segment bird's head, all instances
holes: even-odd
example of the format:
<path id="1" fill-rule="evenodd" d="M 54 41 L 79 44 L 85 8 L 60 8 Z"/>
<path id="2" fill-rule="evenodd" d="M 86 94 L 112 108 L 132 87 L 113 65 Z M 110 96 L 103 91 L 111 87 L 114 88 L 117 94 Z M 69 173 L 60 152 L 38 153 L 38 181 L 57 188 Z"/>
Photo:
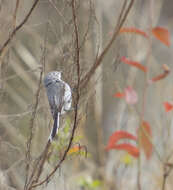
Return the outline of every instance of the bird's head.
<path id="1" fill-rule="evenodd" d="M 44 84 L 46 87 L 50 84 L 57 81 L 57 80 L 61 80 L 61 72 L 59 71 L 53 71 L 49 72 L 45 77 L 44 80 Z"/>

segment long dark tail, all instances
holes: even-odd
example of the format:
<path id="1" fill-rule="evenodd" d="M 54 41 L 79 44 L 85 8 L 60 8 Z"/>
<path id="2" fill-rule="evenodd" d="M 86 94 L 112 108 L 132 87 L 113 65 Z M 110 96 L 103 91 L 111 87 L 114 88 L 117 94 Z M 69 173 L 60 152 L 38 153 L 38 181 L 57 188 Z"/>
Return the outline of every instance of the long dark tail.
<path id="1" fill-rule="evenodd" d="M 49 140 L 52 141 L 54 137 L 55 137 L 58 132 L 59 126 L 59 118 L 60 114 L 61 113 L 57 112 L 54 117 L 54 123 L 53 127 L 51 131 L 51 133 L 49 137 Z"/>

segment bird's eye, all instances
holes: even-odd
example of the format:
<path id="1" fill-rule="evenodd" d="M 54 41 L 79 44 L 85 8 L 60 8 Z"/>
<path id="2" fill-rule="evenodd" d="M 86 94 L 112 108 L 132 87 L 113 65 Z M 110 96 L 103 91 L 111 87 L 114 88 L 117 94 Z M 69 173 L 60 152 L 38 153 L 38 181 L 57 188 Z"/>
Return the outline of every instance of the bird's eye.
<path id="1" fill-rule="evenodd" d="M 50 82 L 46 84 L 46 88 L 47 87 L 53 83 L 51 82 Z"/>

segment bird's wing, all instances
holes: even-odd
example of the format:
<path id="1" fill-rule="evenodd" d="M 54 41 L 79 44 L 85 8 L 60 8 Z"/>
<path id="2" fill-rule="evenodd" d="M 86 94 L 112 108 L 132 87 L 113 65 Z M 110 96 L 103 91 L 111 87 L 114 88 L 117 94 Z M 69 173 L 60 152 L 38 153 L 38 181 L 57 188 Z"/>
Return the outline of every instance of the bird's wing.
<path id="1" fill-rule="evenodd" d="M 72 101 L 72 97 L 71 90 L 70 86 L 68 84 L 64 82 L 65 89 L 64 94 L 64 108 L 63 106 L 64 111 L 70 110 Z"/>
<path id="2" fill-rule="evenodd" d="M 52 86 L 50 86 L 49 93 L 48 97 L 51 110 L 54 121 L 53 127 L 50 134 L 49 139 L 51 142 L 54 137 L 55 137 L 58 132 L 59 126 L 59 117 L 62 110 L 63 104 L 64 88 L 64 84 L 60 81 L 56 82 L 58 83 L 52 84 Z"/>
<path id="3" fill-rule="evenodd" d="M 61 81 L 57 81 L 59 82 L 54 83 L 47 88 L 47 92 L 50 92 L 48 93 L 47 93 L 50 106 L 53 118 L 54 118 L 54 115 L 55 111 L 60 112 L 61 112 L 63 104 L 64 90 L 64 85 Z"/>

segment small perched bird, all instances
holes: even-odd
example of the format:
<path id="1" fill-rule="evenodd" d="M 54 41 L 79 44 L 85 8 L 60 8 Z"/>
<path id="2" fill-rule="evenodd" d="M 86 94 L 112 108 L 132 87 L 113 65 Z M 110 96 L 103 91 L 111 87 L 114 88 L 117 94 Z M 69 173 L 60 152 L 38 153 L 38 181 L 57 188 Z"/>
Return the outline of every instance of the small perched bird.
<path id="1" fill-rule="evenodd" d="M 72 97 L 71 90 L 70 86 L 62 80 L 61 79 L 61 72 L 56 71 L 52 71 L 47 74 L 44 79 L 44 85 L 46 89 L 47 93 L 47 95 L 51 111 L 54 121 L 53 127 L 51 131 L 51 133 L 49 137 L 49 140 L 52 141 L 55 136 L 58 132 L 59 126 L 59 119 L 60 115 L 65 113 L 66 111 L 70 110 L 72 101 Z"/>

